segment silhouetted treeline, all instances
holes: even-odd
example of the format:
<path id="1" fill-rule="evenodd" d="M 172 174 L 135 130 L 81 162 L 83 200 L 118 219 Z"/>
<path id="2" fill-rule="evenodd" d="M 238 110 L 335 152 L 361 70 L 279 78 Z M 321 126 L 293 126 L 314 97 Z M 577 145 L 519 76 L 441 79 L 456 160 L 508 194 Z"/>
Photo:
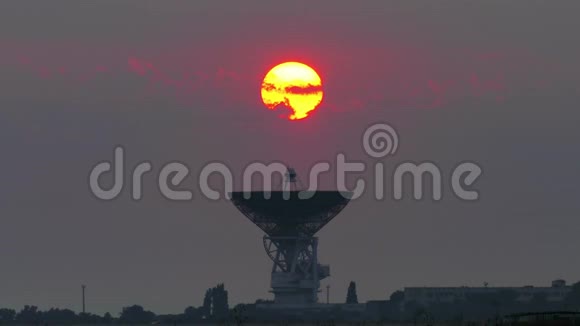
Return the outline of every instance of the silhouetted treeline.
<path id="1" fill-rule="evenodd" d="M 115 318 L 108 312 L 102 316 L 88 313 L 76 313 L 69 309 L 50 309 L 46 311 L 41 311 L 35 306 L 31 306 L 27 305 L 18 312 L 12 309 L 0 308 L 0 324 L 35 324 L 42 325 L 49 324 L 53 325 L 74 324 L 150 324 L 154 322 L 169 323 L 188 323 L 204 321 L 208 322 L 215 321 L 224 321 L 230 318 L 230 311 L 228 303 L 228 294 L 223 283 L 207 290 L 201 307 L 187 307 L 182 314 L 168 315 L 156 315 L 154 312 L 146 310 L 140 305 L 135 305 L 123 307 L 119 317 Z"/>
<path id="2" fill-rule="evenodd" d="M 180 314 L 158 315 L 138 305 L 124 307 L 117 318 L 108 313 L 101 316 L 88 313 L 77 313 L 68 309 L 50 309 L 42 312 L 35 306 L 26 306 L 19 311 L 11 309 L 0 309 L 0 324 L 56 325 L 77 324 L 150 324 L 154 323 L 179 324 L 206 322 L 227 322 L 239 325 L 246 322 L 302 320 L 307 321 L 411 321 L 424 323 L 450 321 L 460 322 L 480 320 L 494 320 L 506 315 L 518 313 L 555 311 L 580 311 L 580 282 L 573 285 L 571 291 L 563 302 L 549 302 L 544 295 L 537 295 L 528 302 L 517 302 L 517 294 L 509 289 L 495 293 L 470 294 L 465 300 L 448 303 L 438 303 L 424 306 L 412 301 L 405 300 L 404 291 L 395 291 L 387 300 L 362 303 L 363 310 L 349 310 L 347 306 L 362 306 L 355 301 L 356 289 L 353 281 L 347 295 L 349 303 L 345 306 L 330 304 L 326 310 L 307 312 L 299 316 L 290 317 L 282 311 L 275 309 L 263 309 L 274 303 L 268 300 L 259 300 L 251 304 L 239 304 L 230 309 L 228 303 L 228 293 L 222 283 L 206 291 L 202 305 L 198 307 L 189 306 Z"/>
<path id="3" fill-rule="evenodd" d="M 46 311 L 41 311 L 35 306 L 26 305 L 23 309 L 18 312 L 12 309 L 0 308 L 0 324 L 9 324 L 13 323 L 20 324 L 67 324 L 80 323 L 84 324 L 99 323 L 110 323 L 114 320 L 108 312 L 103 316 L 86 313 L 80 313 L 78 314 L 69 309 L 64 309 L 52 308 Z"/>

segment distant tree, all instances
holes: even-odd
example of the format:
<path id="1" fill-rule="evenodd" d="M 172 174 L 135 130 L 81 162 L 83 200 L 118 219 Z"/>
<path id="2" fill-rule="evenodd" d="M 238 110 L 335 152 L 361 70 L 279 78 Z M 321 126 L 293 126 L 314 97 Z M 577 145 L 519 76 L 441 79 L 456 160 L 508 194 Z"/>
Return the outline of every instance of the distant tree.
<path id="1" fill-rule="evenodd" d="M 108 312 L 106 312 L 103 317 L 102 320 L 103 323 L 106 324 L 111 324 L 113 322 L 113 318 L 111 314 Z"/>
<path id="2" fill-rule="evenodd" d="M 185 322 L 183 314 L 176 314 L 178 315 L 172 314 L 159 314 L 161 315 L 157 315 L 154 324 L 169 325 L 174 325 L 181 324 Z M 187 322 L 189 324 L 193 322 Z"/>
<path id="3" fill-rule="evenodd" d="M 79 313 L 77 318 L 80 324 L 96 324 L 103 323 L 107 324 L 108 323 L 112 323 L 112 316 L 110 321 L 106 321 L 104 317 L 95 314 L 87 313 Z"/>
<path id="4" fill-rule="evenodd" d="M 0 323 L 8 323 L 14 321 L 14 319 L 16 315 L 16 311 L 12 309 L 9 309 L 4 308 L 0 309 Z"/>
<path id="5" fill-rule="evenodd" d="M 203 317 L 203 308 L 196 308 L 191 306 L 186 308 L 183 314 L 183 317 L 184 321 L 189 322 L 195 322 L 200 321 Z"/>
<path id="6" fill-rule="evenodd" d="M 51 308 L 51 309 L 42 313 L 42 320 L 47 323 L 61 324 L 74 323 L 79 319 L 75 312 L 71 311 L 73 310 L 65 309 Z"/>
<path id="7" fill-rule="evenodd" d="M 228 297 L 228 293 L 225 289 L 224 283 L 217 285 L 212 291 L 212 317 L 216 319 L 222 320 L 227 318 L 229 312 Z"/>
<path id="8" fill-rule="evenodd" d="M 358 303 L 358 299 L 356 291 L 356 283 L 353 281 L 351 281 L 349 285 L 347 293 L 346 302 L 348 304 L 354 304 Z"/>
<path id="9" fill-rule="evenodd" d="M 33 306 L 25 305 L 23 309 L 15 315 L 15 320 L 20 323 L 40 323 L 42 320 L 42 314 L 38 309 L 36 306 Z"/>
<path id="10" fill-rule="evenodd" d="M 120 323 L 150 323 L 154 321 L 156 316 L 153 312 L 149 311 L 145 311 L 144 308 L 138 305 L 134 305 L 132 306 L 123 308 L 120 318 Z"/>
<path id="11" fill-rule="evenodd" d="M 212 308 L 212 288 L 208 289 L 207 288 L 204 298 L 202 308 L 201 306 L 202 312 L 202 318 L 208 319 L 211 318 Z"/>
<path id="12" fill-rule="evenodd" d="M 207 319 L 220 320 L 224 320 L 228 317 L 229 313 L 228 294 L 223 283 L 221 283 L 216 286 L 207 290 L 205 294 L 202 307 L 200 307 L 201 311 L 202 318 Z"/>
<path id="13" fill-rule="evenodd" d="M 238 304 L 232 309 L 231 320 L 236 325 L 242 325 L 249 321 L 251 316 L 255 315 L 255 305 L 251 304 Z"/>

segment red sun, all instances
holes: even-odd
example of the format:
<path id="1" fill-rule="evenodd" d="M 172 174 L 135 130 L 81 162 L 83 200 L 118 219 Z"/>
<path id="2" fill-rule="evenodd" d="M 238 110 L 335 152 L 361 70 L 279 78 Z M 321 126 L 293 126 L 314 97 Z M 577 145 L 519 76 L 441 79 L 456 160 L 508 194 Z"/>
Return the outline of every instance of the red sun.
<path id="1" fill-rule="evenodd" d="M 293 110 L 287 118 L 291 120 L 299 120 L 307 118 L 311 112 L 318 107 L 322 100 L 323 94 L 321 78 L 315 70 L 305 64 L 297 62 L 285 62 L 274 67 L 267 73 L 263 80 L 261 88 L 261 95 L 264 105 L 269 109 L 274 109 L 281 105 Z"/>

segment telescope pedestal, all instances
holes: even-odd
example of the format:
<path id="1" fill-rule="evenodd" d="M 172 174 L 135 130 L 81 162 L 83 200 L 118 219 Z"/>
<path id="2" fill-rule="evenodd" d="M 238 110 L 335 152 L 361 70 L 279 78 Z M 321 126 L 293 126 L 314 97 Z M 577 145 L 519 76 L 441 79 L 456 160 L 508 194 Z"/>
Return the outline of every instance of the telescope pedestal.
<path id="1" fill-rule="evenodd" d="M 273 262 L 271 281 L 272 292 L 275 297 L 274 301 L 278 307 L 293 306 L 300 307 L 311 306 L 318 301 L 318 294 L 321 280 L 329 276 L 329 267 L 318 263 L 317 252 L 318 240 L 314 235 L 336 216 L 348 203 L 352 193 L 336 191 L 305 191 L 291 190 L 289 191 L 269 191 L 231 192 L 231 199 L 234 205 L 253 223 L 266 233 L 263 239 L 264 247 L 267 253 Z M 296 180 L 295 172 L 289 169 L 288 174 L 289 181 Z"/>
<path id="2" fill-rule="evenodd" d="M 329 267 L 318 264 L 317 254 L 318 238 L 310 236 L 264 236 L 263 240 L 265 250 L 273 262 L 271 278 L 271 285 L 275 303 L 284 304 L 312 304 L 318 301 L 318 295 L 320 284 L 320 280 L 330 276 Z"/>

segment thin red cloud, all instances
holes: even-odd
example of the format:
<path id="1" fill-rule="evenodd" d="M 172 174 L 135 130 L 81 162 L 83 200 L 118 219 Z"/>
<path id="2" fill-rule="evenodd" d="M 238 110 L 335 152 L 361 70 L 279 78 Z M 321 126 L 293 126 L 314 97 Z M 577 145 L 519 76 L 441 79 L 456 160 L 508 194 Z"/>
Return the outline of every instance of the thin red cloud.
<path id="1" fill-rule="evenodd" d="M 565 75 L 556 63 L 547 63 L 537 58 L 528 57 L 521 53 L 505 53 L 495 50 L 477 54 L 461 53 L 462 60 L 447 60 L 443 57 L 432 58 L 426 55 L 392 57 L 384 66 L 377 65 L 371 69 L 362 63 L 355 68 L 328 66 L 330 70 L 336 70 L 325 86 L 325 105 L 343 111 L 369 108 L 394 107 L 434 108 L 470 97 L 482 97 L 500 100 L 519 89 L 548 88 Z M 10 56 L 5 53 L 1 62 L 43 79 L 72 80 L 71 87 L 90 87 L 91 80 L 115 79 L 127 74 L 137 76 L 145 81 L 142 93 L 176 97 L 192 104 L 201 101 L 206 103 L 230 101 L 236 103 L 260 105 L 258 98 L 260 73 L 242 69 L 225 68 L 226 61 L 219 65 L 210 65 L 200 58 L 189 59 L 185 56 L 172 57 L 162 55 L 146 56 L 141 54 L 127 55 L 130 51 L 117 51 L 100 48 L 98 54 L 87 50 L 80 55 L 69 48 L 55 48 L 45 49 L 28 46 L 21 49 L 11 48 Z M 309 85 L 305 87 L 293 86 L 283 90 L 294 94 L 309 94 L 321 91 L 321 86 Z M 266 89 L 276 89 L 274 85 L 264 84 Z M 426 61 L 418 65 L 415 61 L 420 59 Z M 254 87 L 248 87 L 249 83 L 256 83 Z"/>

